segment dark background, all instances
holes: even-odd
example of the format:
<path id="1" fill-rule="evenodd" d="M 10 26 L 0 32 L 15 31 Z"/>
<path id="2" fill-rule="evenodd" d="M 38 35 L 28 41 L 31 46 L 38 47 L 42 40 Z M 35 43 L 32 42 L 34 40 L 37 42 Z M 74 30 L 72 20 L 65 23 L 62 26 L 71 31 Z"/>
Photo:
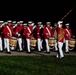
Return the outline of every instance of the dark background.
<path id="1" fill-rule="evenodd" d="M 52 24 L 52 25 L 56 22 L 57 22 L 71 9 L 75 6 L 75 7 L 71 13 L 65 18 L 64 18 L 63 22 L 64 20 L 64 25 L 65 27 L 65 23 L 69 22 L 70 24 L 70 26 L 72 30 L 74 35 L 76 35 L 76 27 L 75 29 L 76 21 L 76 8 L 75 4 L 76 5 L 74 0 L 69 1 L 65 0 L 64 1 L 60 0 L 49 0 L 45 1 L 47 0 L 43 1 L 41 0 L 40 2 L 39 0 L 37 1 L 38 0 L 32 1 L 34 0 L 17 1 L 16 3 L 16 0 L 15 1 L 13 0 L 14 1 L 9 0 L 11 1 L 6 1 L 0 2 L 0 20 L 5 20 L 3 21 L 12 20 L 17 20 L 15 21 L 24 20 L 22 21 L 26 22 L 30 20 L 36 23 L 39 21 L 42 21 L 44 25 L 46 22 L 46 21 L 50 21 Z"/>

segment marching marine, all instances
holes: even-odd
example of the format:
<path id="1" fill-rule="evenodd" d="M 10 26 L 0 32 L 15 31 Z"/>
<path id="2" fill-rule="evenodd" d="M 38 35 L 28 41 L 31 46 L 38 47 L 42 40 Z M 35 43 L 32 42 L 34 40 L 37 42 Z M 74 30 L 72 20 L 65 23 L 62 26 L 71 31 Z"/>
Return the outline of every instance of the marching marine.
<path id="1" fill-rule="evenodd" d="M 62 28 L 63 24 L 63 21 L 59 21 L 58 24 L 58 49 L 59 49 L 56 57 L 59 58 L 63 58 L 64 56 L 62 48 L 63 47 L 64 39 L 64 29 Z"/>
<path id="2" fill-rule="evenodd" d="M 46 53 L 50 53 L 50 48 L 48 42 L 49 38 L 52 37 L 53 32 L 52 34 L 52 28 L 50 27 L 51 23 L 50 22 L 46 22 L 46 26 L 44 27 L 43 34 L 45 40 L 46 46 Z"/>

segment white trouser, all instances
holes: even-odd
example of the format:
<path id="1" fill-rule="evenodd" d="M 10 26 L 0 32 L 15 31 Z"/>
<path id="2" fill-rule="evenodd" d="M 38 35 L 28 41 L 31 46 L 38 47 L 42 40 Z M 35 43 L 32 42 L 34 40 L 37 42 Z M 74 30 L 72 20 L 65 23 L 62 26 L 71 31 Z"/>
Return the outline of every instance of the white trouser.
<path id="1" fill-rule="evenodd" d="M 18 38 L 18 43 L 20 51 L 22 51 L 22 38 Z"/>
<path id="2" fill-rule="evenodd" d="M 57 46 L 58 42 L 54 41 L 56 42 L 55 45 L 55 51 L 57 51 L 58 50 Z"/>
<path id="3" fill-rule="evenodd" d="M 4 49 L 6 49 L 6 44 L 7 46 L 6 39 L 6 38 L 4 38 Z"/>
<path id="4" fill-rule="evenodd" d="M 68 45 L 68 40 L 65 40 L 65 52 L 69 52 Z"/>
<path id="5" fill-rule="evenodd" d="M 42 42 L 43 44 L 43 40 L 41 40 L 41 49 L 43 49 Z"/>
<path id="6" fill-rule="evenodd" d="M 50 49 L 48 42 L 48 39 L 45 39 L 46 47 L 47 52 L 50 52 L 49 48 Z"/>
<path id="7" fill-rule="evenodd" d="M 7 48 L 7 52 L 10 52 L 9 40 L 8 38 L 5 38 L 6 48 Z"/>
<path id="8" fill-rule="evenodd" d="M 41 51 L 42 47 L 42 40 L 38 38 L 37 40 L 38 50 L 39 51 Z"/>
<path id="9" fill-rule="evenodd" d="M 63 43 L 62 42 L 58 42 L 59 54 L 57 54 L 57 57 L 59 55 L 61 59 L 63 56 L 64 58 L 63 50 L 62 52 Z"/>
<path id="10" fill-rule="evenodd" d="M 27 48 L 28 52 L 31 52 L 30 47 L 30 39 L 26 39 L 27 44 Z"/>
<path id="11" fill-rule="evenodd" d="M 3 49 L 2 44 L 2 39 L 0 37 L 0 51 L 4 50 Z"/>

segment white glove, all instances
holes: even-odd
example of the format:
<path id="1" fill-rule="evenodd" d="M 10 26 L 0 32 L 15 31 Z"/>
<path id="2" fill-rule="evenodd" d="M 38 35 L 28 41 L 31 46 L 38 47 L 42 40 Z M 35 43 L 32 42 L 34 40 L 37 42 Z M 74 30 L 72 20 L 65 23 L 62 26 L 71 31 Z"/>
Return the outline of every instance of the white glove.
<path id="1" fill-rule="evenodd" d="M 16 32 L 16 35 L 18 35 L 18 32 Z"/>
<path id="2" fill-rule="evenodd" d="M 20 37 L 20 34 L 18 34 L 18 37 Z"/>
<path id="3" fill-rule="evenodd" d="M 17 25 L 16 23 L 15 26 L 13 26 L 14 29 Z"/>
<path id="4" fill-rule="evenodd" d="M 30 24 L 33 26 L 34 26 L 34 23 Z"/>
<path id="5" fill-rule="evenodd" d="M 36 26 L 37 25 L 33 26 L 33 29 L 37 28 L 36 27 Z"/>
<path id="6" fill-rule="evenodd" d="M 41 28 L 43 28 L 43 25 L 41 25 Z"/>
<path id="7" fill-rule="evenodd" d="M 1 26 L 1 27 L 4 26 L 4 22 Z"/>

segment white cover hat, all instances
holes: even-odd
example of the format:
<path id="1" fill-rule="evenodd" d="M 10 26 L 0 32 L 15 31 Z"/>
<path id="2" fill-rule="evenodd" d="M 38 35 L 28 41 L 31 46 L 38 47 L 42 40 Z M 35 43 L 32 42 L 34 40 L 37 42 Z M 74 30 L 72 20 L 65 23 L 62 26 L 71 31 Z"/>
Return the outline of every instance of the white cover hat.
<path id="1" fill-rule="evenodd" d="M 15 21 L 11 22 L 15 24 L 17 22 Z"/>
<path id="2" fill-rule="evenodd" d="M 9 20 L 6 22 L 10 23 L 13 21 Z"/>
<path id="3" fill-rule="evenodd" d="M 3 23 L 5 21 L 0 21 L 0 23 Z"/>
<path id="4" fill-rule="evenodd" d="M 69 23 L 66 23 L 68 24 L 64 24 L 67 26 L 69 26 Z"/>
<path id="5" fill-rule="evenodd" d="M 63 21 L 58 21 L 58 25 L 59 24 L 63 23 Z"/>
<path id="6" fill-rule="evenodd" d="M 25 26 L 27 26 L 27 23 L 22 24 Z"/>
<path id="7" fill-rule="evenodd" d="M 19 23 L 23 23 L 23 21 L 19 21 Z"/>
<path id="8" fill-rule="evenodd" d="M 38 22 L 37 24 L 42 24 L 42 22 Z"/>
<path id="9" fill-rule="evenodd" d="M 32 24 L 32 21 L 28 21 L 28 24 Z"/>
<path id="10" fill-rule="evenodd" d="M 59 25 L 63 23 L 63 22 L 64 21 L 58 21 L 58 27 L 62 27 Z"/>
<path id="11" fill-rule="evenodd" d="M 46 24 L 51 24 L 51 22 L 46 22 Z"/>

